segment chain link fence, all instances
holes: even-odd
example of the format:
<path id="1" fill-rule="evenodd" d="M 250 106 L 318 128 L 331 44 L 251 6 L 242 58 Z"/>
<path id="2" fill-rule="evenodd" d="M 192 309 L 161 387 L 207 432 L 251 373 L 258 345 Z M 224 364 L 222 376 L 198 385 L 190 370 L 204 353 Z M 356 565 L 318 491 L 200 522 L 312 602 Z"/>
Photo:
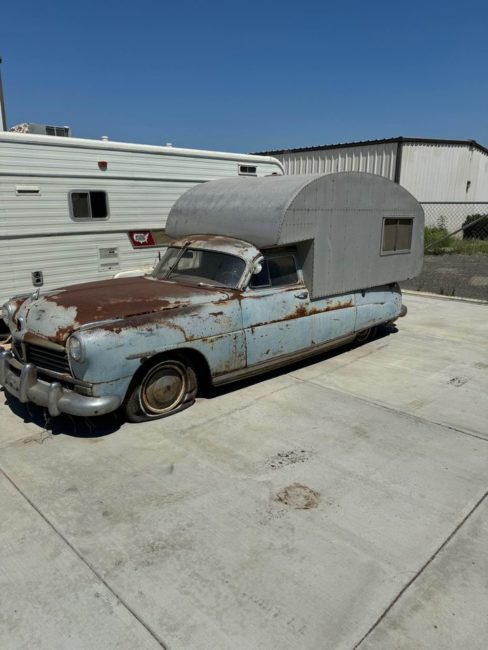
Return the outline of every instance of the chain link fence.
<path id="1" fill-rule="evenodd" d="M 467 203 L 463 202 L 422 202 L 425 215 L 425 253 L 429 253 L 488 254 L 488 202 Z"/>

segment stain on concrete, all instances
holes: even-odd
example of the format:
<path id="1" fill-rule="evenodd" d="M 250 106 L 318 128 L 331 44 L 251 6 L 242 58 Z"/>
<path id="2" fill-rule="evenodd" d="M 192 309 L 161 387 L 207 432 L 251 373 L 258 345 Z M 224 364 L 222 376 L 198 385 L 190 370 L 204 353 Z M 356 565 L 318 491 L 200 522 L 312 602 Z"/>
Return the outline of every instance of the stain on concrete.
<path id="1" fill-rule="evenodd" d="M 469 378 L 463 377 L 454 377 L 448 381 L 448 384 L 455 386 L 455 387 L 459 387 L 463 385 L 469 381 Z"/>
<path id="2" fill-rule="evenodd" d="M 288 451 L 280 452 L 268 459 L 267 466 L 272 469 L 278 469 L 290 465 L 304 462 L 310 458 L 315 453 L 313 450 L 299 449 L 293 449 Z"/>
<path id="3" fill-rule="evenodd" d="M 310 509 L 315 508 L 319 505 L 320 499 L 320 493 L 306 486 L 296 483 L 294 483 L 284 488 L 276 495 L 275 499 L 287 505 L 296 509 Z"/>

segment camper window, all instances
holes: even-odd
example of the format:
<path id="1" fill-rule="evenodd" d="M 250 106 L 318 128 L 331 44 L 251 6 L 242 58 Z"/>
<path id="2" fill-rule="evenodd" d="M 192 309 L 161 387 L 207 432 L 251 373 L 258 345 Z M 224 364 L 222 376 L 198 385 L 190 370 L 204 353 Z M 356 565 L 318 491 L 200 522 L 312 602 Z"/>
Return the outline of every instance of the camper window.
<path id="1" fill-rule="evenodd" d="M 384 218 L 383 223 L 382 254 L 402 253 L 411 251 L 413 223 L 413 218 Z"/>
<path id="2" fill-rule="evenodd" d="M 108 205 L 106 192 L 102 191 L 72 191 L 70 194 L 70 201 L 71 215 L 74 220 L 81 220 L 104 219 L 108 218 Z"/>

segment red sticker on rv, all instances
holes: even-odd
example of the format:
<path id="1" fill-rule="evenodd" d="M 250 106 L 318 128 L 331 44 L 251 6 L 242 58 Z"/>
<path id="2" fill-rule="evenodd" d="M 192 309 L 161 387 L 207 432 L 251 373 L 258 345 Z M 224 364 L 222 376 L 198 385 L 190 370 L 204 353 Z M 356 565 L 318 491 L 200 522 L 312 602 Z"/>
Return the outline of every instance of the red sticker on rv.
<path id="1" fill-rule="evenodd" d="M 133 248 L 138 248 L 152 246 L 156 246 L 154 239 L 150 230 L 141 230 L 137 231 L 130 231 L 128 234 L 132 244 Z"/>

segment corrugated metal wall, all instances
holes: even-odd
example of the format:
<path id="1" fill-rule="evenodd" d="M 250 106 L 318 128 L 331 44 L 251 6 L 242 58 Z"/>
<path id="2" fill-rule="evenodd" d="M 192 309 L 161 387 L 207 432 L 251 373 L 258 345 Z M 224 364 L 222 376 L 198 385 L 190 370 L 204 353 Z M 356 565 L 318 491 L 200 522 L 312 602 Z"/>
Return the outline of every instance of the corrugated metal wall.
<path id="1" fill-rule="evenodd" d="M 416 197 L 420 202 L 441 201 L 445 202 L 460 201 L 472 202 L 488 200 L 488 155 L 479 150 L 467 145 L 403 143 L 400 183 Z"/>
<path id="2" fill-rule="evenodd" d="M 424 205 L 426 225 L 437 225 L 442 222 L 451 231 L 460 228 L 467 215 L 484 212 L 487 208 L 480 203 L 488 201 L 488 155 L 468 143 L 464 144 L 408 142 L 403 141 L 402 146 L 401 166 L 399 183 Z M 381 175 L 394 181 L 397 152 L 397 142 L 391 143 L 369 143 L 359 146 L 275 154 L 284 166 L 286 174 L 329 173 L 340 171 L 362 171 Z"/>
<path id="3" fill-rule="evenodd" d="M 488 155 L 468 144 L 430 143 L 411 143 L 407 142 L 402 143 L 402 152 L 400 184 L 408 190 L 421 202 L 443 201 L 447 202 L 458 201 L 474 202 L 479 201 L 488 201 Z M 397 150 L 397 143 L 372 143 L 358 146 L 318 150 L 292 152 L 274 155 L 283 163 L 286 174 L 327 173 L 346 171 L 361 171 L 381 175 L 394 181 Z"/>
<path id="4" fill-rule="evenodd" d="M 346 171 L 361 171 L 381 175 L 394 181 L 397 143 L 381 143 L 354 147 L 350 147 L 278 154 L 274 156 L 282 162 L 286 174 L 327 173 Z"/>

